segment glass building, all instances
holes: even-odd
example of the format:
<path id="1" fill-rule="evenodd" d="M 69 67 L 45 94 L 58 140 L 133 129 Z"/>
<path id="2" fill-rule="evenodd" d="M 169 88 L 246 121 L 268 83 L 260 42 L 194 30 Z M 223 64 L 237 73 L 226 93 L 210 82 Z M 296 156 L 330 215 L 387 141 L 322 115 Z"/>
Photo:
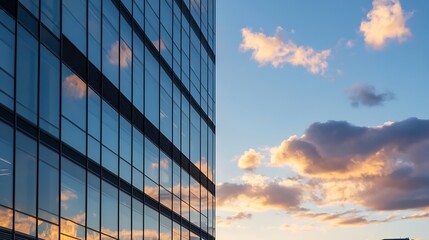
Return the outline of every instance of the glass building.
<path id="1" fill-rule="evenodd" d="M 0 0 L 0 239 L 85 239 L 90 240 L 139 239 L 215 239 L 215 0 Z"/>

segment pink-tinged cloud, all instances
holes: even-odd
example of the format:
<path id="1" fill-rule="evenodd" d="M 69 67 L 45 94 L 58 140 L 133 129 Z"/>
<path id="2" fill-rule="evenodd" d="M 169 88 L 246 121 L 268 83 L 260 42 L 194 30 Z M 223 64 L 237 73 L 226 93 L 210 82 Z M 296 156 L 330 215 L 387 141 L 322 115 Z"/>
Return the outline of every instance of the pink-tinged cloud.
<path id="1" fill-rule="evenodd" d="M 285 186 L 275 183 L 268 183 L 264 185 L 253 185 L 245 183 L 244 184 L 228 183 L 223 183 L 218 185 L 217 190 L 217 204 L 218 208 L 230 211 L 245 211 L 250 209 L 253 211 L 263 211 L 276 209 L 279 210 L 293 210 L 298 209 L 301 202 L 302 194 L 303 194 L 302 189 L 294 187 Z"/>
<path id="2" fill-rule="evenodd" d="M 365 43 L 369 46 L 375 49 L 382 49 L 388 40 L 395 40 L 402 42 L 412 35 L 409 28 L 406 27 L 406 22 L 410 17 L 412 15 L 404 13 L 399 0 L 373 0 L 372 4 L 373 6 L 372 10 L 367 15 L 367 19 L 361 22 L 360 31 L 364 36 Z"/>
<path id="3" fill-rule="evenodd" d="M 308 178 L 320 181 L 318 186 L 323 193 L 320 199 L 330 199 L 336 202 L 340 199 L 359 204 L 369 209 L 376 210 L 389 210 L 412 209 L 429 207 L 429 137 L 429 120 L 421 120 L 414 117 L 406 120 L 375 127 L 358 127 L 342 121 L 331 121 L 324 123 L 315 123 L 310 126 L 302 137 L 293 136 L 282 142 L 280 146 L 273 148 L 271 159 L 273 166 L 287 165 L 293 167 L 297 173 Z"/>
<path id="4" fill-rule="evenodd" d="M 279 26 L 273 36 L 268 36 L 261 32 L 254 32 L 248 28 L 243 28 L 241 31 L 243 39 L 239 49 L 246 51 L 252 51 L 252 58 L 262 65 L 270 64 L 275 68 L 283 66 L 285 64 L 289 64 L 293 66 L 300 66 L 305 68 L 310 72 L 314 74 L 324 74 L 328 66 L 327 58 L 331 55 L 331 50 L 325 50 L 318 52 L 311 47 L 301 46 L 298 45 L 291 40 L 285 41 L 280 36 L 283 29 Z"/>
<path id="5" fill-rule="evenodd" d="M 110 64 L 114 65 L 118 65 L 122 68 L 127 68 L 130 66 L 132 59 L 132 52 L 125 42 L 121 42 L 117 41 L 113 43 L 108 53 L 108 59 Z"/>
<path id="6" fill-rule="evenodd" d="M 249 151 L 245 151 L 245 153 L 239 158 L 238 163 L 239 168 L 250 171 L 254 170 L 260 166 L 261 161 L 263 157 L 264 156 L 256 151 L 257 150 L 251 149 L 247 150 Z"/>
<path id="7" fill-rule="evenodd" d="M 86 84 L 75 74 L 71 74 L 71 75 L 66 77 L 64 83 L 63 81 L 63 86 L 65 89 L 66 94 L 71 97 L 77 99 L 81 99 L 85 97 L 86 95 Z"/>

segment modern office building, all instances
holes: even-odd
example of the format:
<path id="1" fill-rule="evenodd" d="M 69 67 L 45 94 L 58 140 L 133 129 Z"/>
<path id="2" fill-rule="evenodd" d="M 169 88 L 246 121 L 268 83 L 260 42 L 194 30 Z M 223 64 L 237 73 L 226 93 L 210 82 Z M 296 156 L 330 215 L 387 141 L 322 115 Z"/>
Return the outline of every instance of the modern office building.
<path id="1" fill-rule="evenodd" d="M 215 0 L 0 0 L 0 239 L 104 239 L 215 239 Z"/>

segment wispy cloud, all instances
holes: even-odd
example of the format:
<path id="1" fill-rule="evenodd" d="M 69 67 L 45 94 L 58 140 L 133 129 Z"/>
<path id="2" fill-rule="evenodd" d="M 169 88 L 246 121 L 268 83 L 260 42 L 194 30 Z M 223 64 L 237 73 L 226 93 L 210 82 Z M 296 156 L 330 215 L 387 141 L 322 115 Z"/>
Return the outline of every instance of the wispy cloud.
<path id="1" fill-rule="evenodd" d="M 325 50 L 318 52 L 313 49 L 313 48 L 305 46 L 299 46 L 291 40 L 284 41 L 281 36 L 283 30 L 281 27 L 277 27 L 275 34 L 272 36 L 268 36 L 261 32 L 254 32 L 248 28 L 243 28 L 241 31 L 243 39 L 240 48 L 244 51 L 252 51 L 252 58 L 262 65 L 270 64 L 275 68 L 280 67 L 285 64 L 289 64 L 293 66 L 300 66 L 305 68 L 310 72 L 314 74 L 324 74 L 328 66 L 327 58 L 331 55 L 331 50 Z"/>
<path id="2" fill-rule="evenodd" d="M 261 162 L 261 160 L 263 157 L 264 156 L 256 151 L 257 150 L 252 149 L 247 150 L 249 151 L 244 152 L 244 154 L 239 158 L 238 163 L 239 168 L 250 171 L 255 169 L 258 168 Z"/>
<path id="3" fill-rule="evenodd" d="M 75 74 L 71 74 L 65 78 L 65 80 L 63 83 L 63 88 L 65 88 L 65 93 L 66 91 L 67 96 L 77 99 L 81 99 L 85 97 L 86 95 L 86 84 Z"/>
<path id="4" fill-rule="evenodd" d="M 360 105 L 368 106 L 371 107 L 380 105 L 385 102 L 391 100 L 395 98 L 395 95 L 391 92 L 387 91 L 382 93 L 376 93 L 375 87 L 371 85 L 365 84 L 355 84 L 346 91 L 347 93 L 352 106 L 357 107 Z"/>
<path id="5" fill-rule="evenodd" d="M 402 42 L 412 35 L 409 28 L 406 27 L 406 22 L 412 15 L 408 13 L 404 13 L 399 0 L 373 0 L 372 4 L 373 6 L 372 10 L 367 15 L 367 19 L 362 21 L 360 27 L 360 31 L 364 36 L 365 43 L 369 46 L 375 49 L 382 49 L 385 45 L 387 40 L 395 40 Z"/>

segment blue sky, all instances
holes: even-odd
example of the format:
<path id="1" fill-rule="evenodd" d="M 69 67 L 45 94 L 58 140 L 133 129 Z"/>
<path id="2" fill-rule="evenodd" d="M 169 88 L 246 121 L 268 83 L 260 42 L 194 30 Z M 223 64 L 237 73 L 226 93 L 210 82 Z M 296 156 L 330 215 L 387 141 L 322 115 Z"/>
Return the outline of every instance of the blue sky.
<path id="1" fill-rule="evenodd" d="M 313 239 L 317 236 L 327 239 L 371 239 L 406 236 L 424 240 L 429 234 L 427 228 L 428 218 L 422 216 L 429 211 L 429 188 L 420 189 L 415 197 L 424 203 L 393 210 L 358 197 L 358 193 L 348 189 L 368 177 L 374 177 L 374 185 L 403 168 L 387 167 L 400 164 L 417 164 L 411 150 L 393 152 L 402 146 L 402 140 L 386 140 L 377 151 L 358 155 L 348 152 L 337 155 L 328 152 L 332 131 L 347 135 L 359 126 L 366 132 L 363 142 L 375 135 L 380 137 L 400 129 L 405 134 L 395 135 L 398 139 L 408 135 L 413 139 L 412 129 L 428 125 L 429 87 L 429 45 L 429 2 L 413 0 L 338 1 L 276 0 L 257 1 L 239 0 L 217 0 L 217 181 L 220 187 L 217 192 L 225 201 L 218 199 L 218 238 L 226 239 L 281 239 L 285 236 L 292 236 L 296 239 Z M 287 179 L 289 185 L 305 191 L 293 206 L 271 206 L 265 196 L 250 198 L 253 191 L 260 190 L 267 194 L 272 193 L 267 186 L 285 186 Z M 303 142 L 311 143 L 327 162 L 331 161 L 338 165 L 347 164 L 345 169 L 333 169 L 323 165 L 311 170 L 298 156 L 292 157 L 291 143 L 297 144 Z M 317 201 L 308 199 L 307 195 L 321 191 L 327 195 L 326 187 L 330 184 L 341 185 L 353 195 L 334 200 L 322 197 Z M 334 215 L 341 220 L 362 218 L 368 221 L 348 225 L 326 220 L 324 213 Z M 297 49 L 305 49 L 313 53 L 303 58 L 295 56 L 287 58 L 279 56 L 281 51 L 293 52 Z M 285 157 L 277 161 L 273 149 L 282 150 L 281 143 L 296 134 L 296 138 L 285 142 L 283 151 Z M 244 207 L 233 210 L 221 205 L 238 201 L 250 203 Z M 305 161 L 316 161 L 301 148 L 295 148 L 294 154 L 307 157 Z M 353 149 L 363 149 L 358 136 L 351 134 L 349 138 L 356 142 Z M 429 136 L 424 134 L 422 140 L 412 145 L 425 147 Z M 234 184 L 244 191 L 228 192 L 227 184 Z M 259 166 L 239 167 L 239 161 L 247 161 Z M 286 199 L 292 188 L 287 188 L 279 199 Z M 327 50 L 327 56 L 317 59 L 311 58 Z M 420 168 L 426 168 L 429 161 L 426 156 Z M 357 174 L 353 180 L 338 176 Z M 312 60 L 313 64 L 299 64 L 301 60 Z M 309 182 L 316 182 L 324 188 L 310 186 Z M 428 177 L 414 172 L 410 176 Z M 418 219 L 400 219 L 418 215 Z M 372 169 L 378 164 L 383 165 L 379 170 Z M 361 191 L 371 192 L 367 185 Z M 405 121 L 413 117 L 419 121 Z M 345 121 L 349 126 L 342 125 L 339 121 Z M 381 140 L 374 140 L 377 147 Z M 380 131 L 371 131 L 377 126 Z M 383 220 L 383 223 L 368 220 Z M 331 129 L 327 133 L 320 129 Z M 319 131 L 326 134 L 319 137 Z M 329 120 L 337 121 L 328 125 Z M 323 123 L 314 127 L 315 122 Z M 311 125 L 314 131 L 307 130 Z M 354 160 L 353 166 L 347 163 Z M 258 208 L 261 204 L 267 207 Z"/>

